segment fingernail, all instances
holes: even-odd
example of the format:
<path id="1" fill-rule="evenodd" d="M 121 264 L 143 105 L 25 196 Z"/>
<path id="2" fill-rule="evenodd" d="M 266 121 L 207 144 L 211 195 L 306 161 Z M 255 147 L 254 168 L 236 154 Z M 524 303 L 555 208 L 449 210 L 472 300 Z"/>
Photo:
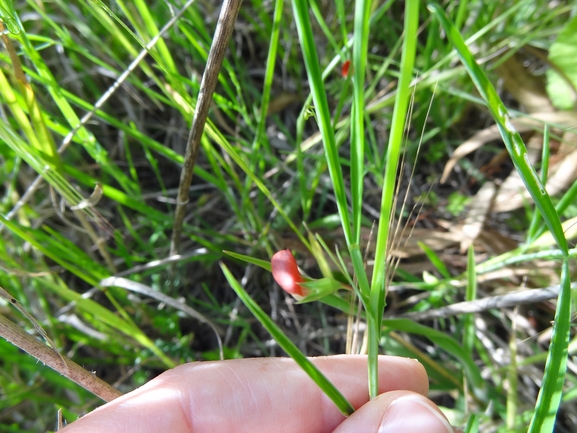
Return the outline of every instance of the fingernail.
<path id="1" fill-rule="evenodd" d="M 395 433 L 399 432 L 408 433 L 453 433 L 453 429 L 441 415 L 421 399 L 415 396 L 403 396 L 394 401 L 387 409 L 384 415 L 378 433 Z"/>

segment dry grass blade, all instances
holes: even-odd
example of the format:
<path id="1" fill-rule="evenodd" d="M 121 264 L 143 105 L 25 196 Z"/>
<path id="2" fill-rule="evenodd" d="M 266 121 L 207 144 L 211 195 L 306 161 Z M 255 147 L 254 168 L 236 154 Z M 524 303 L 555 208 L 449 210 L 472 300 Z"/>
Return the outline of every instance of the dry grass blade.
<path id="1" fill-rule="evenodd" d="M 400 263 L 401 255 L 393 251 L 403 251 L 406 247 L 413 234 L 415 229 L 415 225 L 411 226 L 407 235 L 406 231 L 409 227 L 409 221 L 416 210 L 416 219 L 418 219 L 423 207 L 424 202 L 417 201 L 412 208 L 407 221 L 401 229 L 400 217 L 396 222 L 394 231 L 391 234 L 391 238 L 387 253 L 387 263 L 388 261 L 386 280 L 386 287 L 388 288 L 392 282 L 396 270 Z M 409 184 L 406 189 L 402 202 L 400 215 L 404 214 L 405 207 L 408 201 L 410 188 L 415 174 L 416 164 L 413 164 L 409 180 Z M 423 137 L 425 133 L 425 122 L 422 129 L 416 152 L 415 159 L 418 159 L 421 149 Z M 415 91 L 411 97 L 410 108 L 407 117 L 407 124 L 409 124 L 413 111 L 414 105 Z M 435 94 L 434 90 L 427 111 L 426 118 L 429 117 Z M 397 182 L 395 194 L 395 207 L 398 199 L 400 186 L 400 182 Z M 401 167 L 404 167 L 406 152 L 402 155 Z M 422 237 L 416 237 L 417 242 L 422 241 Z"/>
<path id="2" fill-rule="evenodd" d="M 66 363 L 64 359 L 57 349 L 55 345 L 49 337 L 42 327 L 34 317 L 29 313 L 25 309 L 18 300 L 11 295 L 4 289 L 0 286 L 0 296 L 6 299 L 7 301 L 30 321 L 36 330 L 49 345 L 54 351 L 61 360 L 64 367 L 66 368 Z"/>
<path id="3" fill-rule="evenodd" d="M 113 400 L 123 394 L 71 360 L 63 357 L 56 352 L 51 348 L 41 343 L 35 338 L 24 331 L 15 324 L 0 314 L 0 334 L 8 341 L 31 355 L 37 359 L 107 402 Z"/>
<path id="4" fill-rule="evenodd" d="M 191 184 L 196 159 L 212 99 L 222 64 L 240 7 L 242 0 L 225 0 L 223 4 L 208 57 L 206 68 L 203 75 L 191 128 L 186 147 L 184 164 L 181 173 L 173 231 L 171 241 L 170 255 L 178 254 L 180 243 L 180 238 L 187 204 L 189 200 L 189 188 Z"/>
<path id="5" fill-rule="evenodd" d="M 493 182 L 486 182 L 476 194 L 471 204 L 464 224 L 462 228 L 463 239 L 461 240 L 460 251 L 462 255 L 469 247 L 477 238 L 480 234 L 490 209 L 497 188 Z"/>
<path id="6" fill-rule="evenodd" d="M 150 297 L 173 307 L 210 326 L 215 334 L 219 348 L 221 360 L 224 358 L 222 341 L 220 335 L 221 331 L 212 321 L 191 307 L 149 287 L 143 284 L 132 281 L 125 278 L 117 277 L 110 277 L 100 281 L 99 285 L 103 287 L 108 287 L 112 286 L 124 288 L 124 289 Z"/>
<path id="7" fill-rule="evenodd" d="M 71 210 L 78 210 L 83 209 L 87 207 L 92 207 L 96 206 L 102 197 L 103 192 L 101 184 L 97 183 L 91 196 L 87 199 L 82 200 L 81 202 L 74 206 L 71 206 Z"/>
<path id="8" fill-rule="evenodd" d="M 489 297 L 472 301 L 458 303 L 445 307 L 437 309 L 420 312 L 414 312 L 389 317 L 391 318 L 405 318 L 417 321 L 449 317 L 462 314 L 479 313 L 491 309 L 496 309 L 509 308 L 520 305 L 531 304 L 556 298 L 559 295 L 560 285 L 539 289 L 524 290 L 503 295 Z M 577 287 L 577 284 L 573 284 L 573 288 Z"/>

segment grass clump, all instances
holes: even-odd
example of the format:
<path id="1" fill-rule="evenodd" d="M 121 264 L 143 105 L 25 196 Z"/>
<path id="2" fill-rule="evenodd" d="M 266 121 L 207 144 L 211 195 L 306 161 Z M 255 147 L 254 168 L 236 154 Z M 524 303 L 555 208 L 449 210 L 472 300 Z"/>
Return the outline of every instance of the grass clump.
<path id="1" fill-rule="evenodd" d="M 1 314 L 33 333 L 33 325 L 9 306 L 11 296 L 40 324 L 60 352 L 125 393 L 176 364 L 204 359 L 283 355 L 276 343 L 306 366 L 302 356 L 367 351 L 370 358 L 369 385 L 374 396 L 377 353 L 416 357 L 426 366 L 431 380 L 431 398 L 442 406 L 454 424 L 483 431 L 574 430 L 575 380 L 570 355 L 575 349 L 571 331 L 574 217 L 570 206 L 577 192 L 576 178 L 567 170 L 576 154 L 571 129 L 577 122 L 574 111 L 557 111 L 554 72 L 562 75 L 566 63 L 555 64 L 563 38 L 571 38 L 573 6 L 562 2 L 444 2 L 440 5 L 411 2 L 244 1 L 221 69 L 197 159 L 177 256 L 169 253 L 185 146 L 220 10 L 210 2 L 104 2 L 0 3 L 3 48 L 0 52 L 0 132 L 2 199 L 0 206 L 0 284 L 8 294 Z M 93 395 L 1 340 L 1 414 L 8 431 L 44 431 L 52 428 L 57 407 L 69 421 L 100 403 Z M 351 287 L 352 291 L 327 292 L 319 301 L 296 305 L 272 283 L 269 260 L 280 249 L 291 249 L 308 277 L 339 281 L 333 288 Z M 358 301 L 362 307 L 356 317 L 368 335 L 347 339 Z M 229 283 L 275 336 L 276 344 L 241 303 Z M 532 290 L 533 304 L 510 296 L 520 289 Z"/>

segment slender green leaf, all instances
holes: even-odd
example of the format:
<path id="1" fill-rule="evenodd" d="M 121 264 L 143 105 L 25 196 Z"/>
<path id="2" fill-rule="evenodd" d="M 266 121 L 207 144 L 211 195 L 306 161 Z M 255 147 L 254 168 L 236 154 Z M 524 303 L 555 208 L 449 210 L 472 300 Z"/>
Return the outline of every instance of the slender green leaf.
<path id="1" fill-rule="evenodd" d="M 548 172 L 549 168 L 550 152 L 550 129 L 548 124 L 545 123 L 543 133 L 543 142 L 541 162 L 541 181 L 543 185 L 547 185 Z M 527 244 L 531 244 L 535 240 L 539 222 L 540 220 L 540 214 L 536 209 L 532 216 L 531 222 L 529 227 L 527 231 Z M 558 212 L 560 211 L 556 208 Z"/>
<path id="2" fill-rule="evenodd" d="M 353 94 L 351 128 L 351 193 L 353 233 L 352 242 L 356 244 L 360 243 L 361 220 L 362 212 L 364 174 L 365 170 L 365 114 L 365 81 L 369 33 L 369 20 L 372 0 L 357 0 L 355 4 L 353 50 L 353 58 L 352 62 L 353 72 Z"/>
<path id="3" fill-rule="evenodd" d="M 474 301 L 477 297 L 477 278 L 474 249 L 472 244 L 468 250 L 467 271 L 468 279 L 467 277 L 466 301 Z M 464 314 L 463 348 L 470 353 L 472 353 L 474 347 L 475 335 L 475 329 L 474 314 Z"/>
<path id="4" fill-rule="evenodd" d="M 571 277 L 568 258 L 563 263 L 561 279 L 561 288 L 558 299 L 549 352 L 545 366 L 545 371 L 542 385 L 538 397 L 534 415 L 529 428 L 529 433 L 546 433 L 553 432 L 563 390 L 567 366 L 568 348 L 571 323 Z"/>
<path id="5" fill-rule="evenodd" d="M 310 21 L 307 0 L 293 0 L 294 16 L 310 86 L 315 108 L 316 118 L 322 137 L 332 184 L 335 193 L 339 214 L 341 218 L 344 235 L 348 245 L 350 246 L 352 237 L 349 214 L 343 176 L 329 110 L 326 92 L 323 82 L 315 40 Z"/>
<path id="6" fill-rule="evenodd" d="M 450 278 L 451 276 L 446 266 L 435 252 L 425 244 L 419 241 L 417 242 L 419 246 L 424 252 L 427 257 L 439 272 L 444 278 Z"/>
<path id="7" fill-rule="evenodd" d="M 380 216 L 378 228 L 373 272 L 371 284 L 370 307 L 367 313 L 372 316 L 372 320 L 368 322 L 369 330 L 368 344 L 369 348 L 369 387 L 372 398 L 376 397 L 378 374 L 376 370 L 377 364 L 378 348 L 382 317 L 385 304 L 385 269 L 387 247 L 389 236 L 389 229 L 392 224 L 392 213 L 398 165 L 401 151 L 409 99 L 410 88 L 413 77 L 413 71 L 417 41 L 417 34 L 419 18 L 419 1 L 406 1 L 405 6 L 404 41 L 401 60 L 400 73 L 391 128 L 387 150 L 386 163 L 381 201 Z"/>
<path id="8" fill-rule="evenodd" d="M 559 217 L 547 192 L 529 161 L 525 145 L 521 137 L 512 124 L 507 110 L 496 91 L 484 72 L 479 66 L 464 41 L 458 30 L 448 18 L 443 8 L 436 4 L 430 4 L 429 9 L 441 24 L 446 33 L 448 38 L 455 47 L 462 62 L 479 92 L 487 104 L 488 108 L 496 122 L 508 152 L 516 168 L 528 191 L 541 212 L 560 250 L 567 256 L 568 248 Z"/>
<path id="9" fill-rule="evenodd" d="M 225 250 L 223 253 L 230 256 L 242 261 L 258 266 L 268 271 L 268 272 L 272 272 L 271 265 L 270 261 L 266 261 L 254 258 L 249 256 L 234 252 Z"/>
<path id="10" fill-rule="evenodd" d="M 482 401 L 487 401 L 490 395 L 487 383 L 482 377 L 479 369 L 472 357 L 471 353 L 465 350 L 463 346 L 456 340 L 442 332 L 406 319 L 384 319 L 382 324 L 388 328 L 400 331 L 422 335 L 431 340 L 436 346 L 441 347 L 453 356 L 459 359 L 466 374 L 470 382 L 470 389 L 473 394 Z"/>
<path id="11" fill-rule="evenodd" d="M 221 263 L 221 268 L 227 280 L 233 289 L 251 312 L 259 321 L 271 335 L 279 345 L 309 376 L 319 387 L 335 404 L 344 415 L 347 416 L 353 413 L 354 409 L 341 393 L 322 373 L 298 348 L 283 332 L 249 295 L 231 273 L 225 265 Z"/>

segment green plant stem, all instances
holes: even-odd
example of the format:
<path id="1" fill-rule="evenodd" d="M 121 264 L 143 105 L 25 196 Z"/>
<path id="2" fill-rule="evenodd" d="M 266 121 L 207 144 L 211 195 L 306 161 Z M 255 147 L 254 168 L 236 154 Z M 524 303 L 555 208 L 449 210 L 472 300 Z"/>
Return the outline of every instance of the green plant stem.
<path id="1" fill-rule="evenodd" d="M 380 216 L 375 254 L 375 263 L 371 282 L 370 305 L 367 314 L 373 317 L 370 323 L 368 342 L 369 354 L 369 390 L 371 398 L 375 398 L 378 392 L 378 369 L 377 359 L 382 317 L 384 312 L 386 290 L 385 286 L 386 256 L 389 234 L 389 229 L 392 219 L 392 213 L 398 164 L 401 150 L 409 99 L 410 87 L 413 76 L 413 67 L 415 58 L 419 13 L 419 1 L 406 1 L 405 6 L 404 41 L 400 70 L 400 75 L 393 114 L 392 125 L 387 150 L 386 164 L 381 201 Z"/>

